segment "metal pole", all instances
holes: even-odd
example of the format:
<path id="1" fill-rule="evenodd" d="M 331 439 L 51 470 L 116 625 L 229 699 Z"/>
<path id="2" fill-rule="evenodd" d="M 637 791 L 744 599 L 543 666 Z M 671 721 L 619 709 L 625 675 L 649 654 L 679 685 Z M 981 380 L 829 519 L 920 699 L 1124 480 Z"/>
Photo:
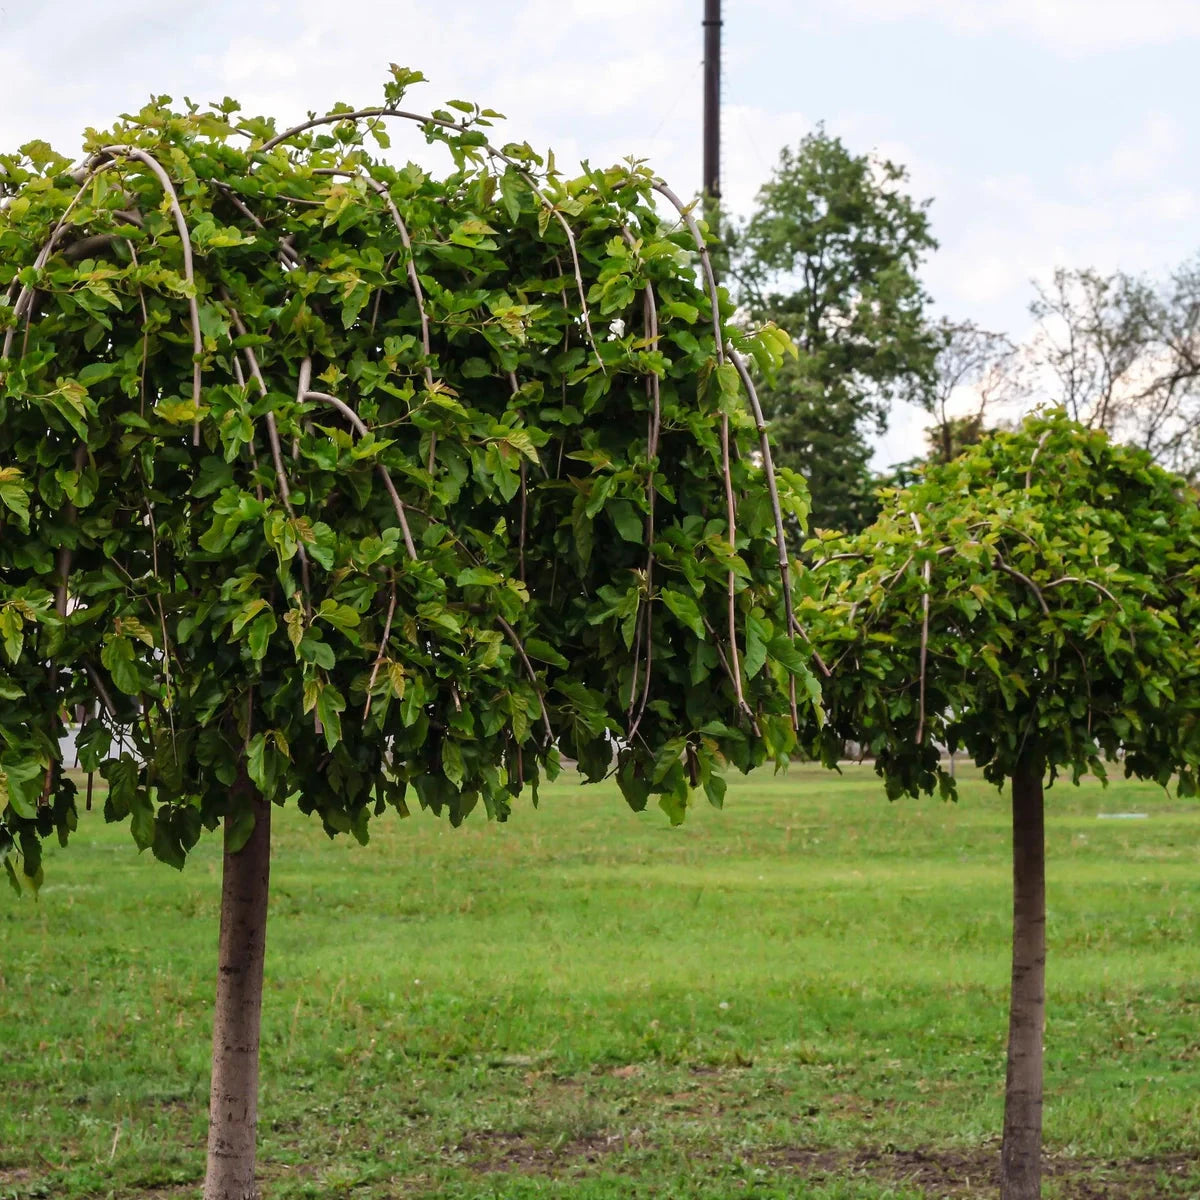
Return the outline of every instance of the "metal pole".
<path id="1" fill-rule="evenodd" d="M 717 201 L 720 197 L 720 88 L 721 0 L 705 0 L 704 33 L 704 126 L 703 191 L 708 201 Z"/>

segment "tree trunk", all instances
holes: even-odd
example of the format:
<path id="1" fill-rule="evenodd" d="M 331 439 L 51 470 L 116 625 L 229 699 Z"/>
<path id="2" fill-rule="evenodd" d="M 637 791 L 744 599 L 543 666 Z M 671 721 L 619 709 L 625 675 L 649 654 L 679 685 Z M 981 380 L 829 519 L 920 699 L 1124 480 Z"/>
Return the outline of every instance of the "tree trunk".
<path id="1" fill-rule="evenodd" d="M 1043 1089 L 1043 1041 L 1045 1018 L 1045 874 L 1043 765 L 1039 762 L 1022 760 L 1011 781 L 1013 828 L 1013 930 L 1010 1016 L 1002 1157 L 1002 1200 L 1038 1200 L 1041 1193 L 1041 1157 Z"/>
<path id="2" fill-rule="evenodd" d="M 219 946 L 219 965 L 214 1016 L 209 1136 L 204 1200 L 259 1200 L 255 1177 L 260 1025 L 270 859 L 270 805 L 244 778 L 234 787 L 240 801 L 249 804 L 255 817 L 254 831 L 239 851 L 224 854 Z M 232 818 L 225 817 L 225 835 L 228 843 Z"/>

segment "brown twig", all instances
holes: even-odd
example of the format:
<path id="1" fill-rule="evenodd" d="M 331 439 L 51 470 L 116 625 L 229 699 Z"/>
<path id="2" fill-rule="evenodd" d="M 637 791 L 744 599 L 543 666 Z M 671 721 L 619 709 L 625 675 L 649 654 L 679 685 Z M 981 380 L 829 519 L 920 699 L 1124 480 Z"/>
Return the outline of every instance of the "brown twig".
<path id="1" fill-rule="evenodd" d="M 1008 564 L 998 553 L 995 557 L 995 564 L 1003 571 L 1021 582 L 1031 590 L 1036 597 L 1044 615 L 1048 617 L 1052 615 L 1046 602 L 1042 591 L 1030 577 Z"/>
<path id="2" fill-rule="evenodd" d="M 390 599 L 383 633 L 372 669 L 367 688 L 367 694 L 363 714 L 363 722 L 368 719 L 371 708 L 373 690 L 379 669 L 384 658 L 391 631 L 397 600 L 394 578 L 391 583 Z"/>
<path id="3" fill-rule="evenodd" d="M 257 500 L 261 503 L 265 500 L 261 483 L 257 477 L 259 465 L 253 442 L 247 443 L 251 461 L 252 469 L 255 476 L 255 488 Z M 235 351 L 232 362 L 236 382 L 240 388 L 246 389 L 246 381 L 239 354 Z"/>
<path id="4" fill-rule="evenodd" d="M 923 742 L 926 714 L 926 684 L 930 614 L 931 560 L 927 558 L 923 567 L 924 589 L 922 599 L 922 623 L 919 666 L 919 710 L 916 740 L 919 745 Z M 913 524 L 918 538 L 922 537 L 921 525 L 915 513 L 910 513 L 910 518 Z"/>
<path id="5" fill-rule="evenodd" d="M 1028 490 L 1031 485 L 1031 478 L 1034 465 L 1043 447 L 1049 436 L 1051 431 L 1047 428 L 1042 434 L 1032 455 L 1025 479 L 1025 489 Z"/>

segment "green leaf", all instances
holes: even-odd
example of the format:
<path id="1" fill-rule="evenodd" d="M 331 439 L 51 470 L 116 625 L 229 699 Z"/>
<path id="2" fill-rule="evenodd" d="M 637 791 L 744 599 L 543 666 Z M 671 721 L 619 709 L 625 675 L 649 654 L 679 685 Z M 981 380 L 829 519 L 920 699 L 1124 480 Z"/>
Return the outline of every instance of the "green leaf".
<path id="1" fill-rule="evenodd" d="M 609 504 L 607 511 L 622 539 L 637 544 L 643 544 L 645 540 L 645 519 L 637 512 L 629 501 L 619 500 Z"/>
<path id="2" fill-rule="evenodd" d="M 348 633 L 359 626 L 361 619 L 359 613 L 348 605 L 338 603 L 331 599 L 326 599 L 322 603 L 316 615 L 343 633 Z"/>
<path id="3" fill-rule="evenodd" d="M 257 662 L 261 662 L 265 656 L 269 646 L 270 638 L 277 628 L 277 622 L 273 612 L 269 610 L 263 613 L 250 625 L 247 639 L 252 658 Z"/>
<path id="4" fill-rule="evenodd" d="M 253 808 L 248 803 L 242 802 L 229 815 L 225 823 L 224 838 L 224 849 L 226 854 L 237 854 L 244 848 L 254 831 L 256 820 Z"/>
<path id="5" fill-rule="evenodd" d="M 111 377 L 118 370 L 116 364 L 104 362 L 94 362 L 83 367 L 76 375 L 77 382 L 87 388 Z"/>
<path id="6" fill-rule="evenodd" d="M 705 638 L 705 630 L 699 608 L 695 600 L 684 593 L 665 587 L 660 593 L 660 597 L 668 609 L 700 638 Z"/>
<path id="7" fill-rule="evenodd" d="M 133 643 L 130 639 L 122 636 L 109 635 L 105 638 L 101 653 L 101 662 L 109 672 L 116 687 L 122 692 L 128 695 L 139 696 L 143 689 L 140 676 L 137 668 Z"/>
<path id="8" fill-rule="evenodd" d="M 503 577 L 495 572 L 483 567 L 474 566 L 461 570 L 458 574 L 455 581 L 457 586 L 480 585 L 495 585 L 503 582 Z"/>
<path id="9" fill-rule="evenodd" d="M 745 634 L 746 646 L 743 664 L 747 679 L 754 679 L 767 661 L 767 643 L 770 639 L 770 628 L 762 618 L 752 612 L 746 619 L 746 630 Z"/>
<path id="10" fill-rule="evenodd" d="M 529 657 L 536 661 L 546 662 L 563 669 L 569 668 L 569 663 L 567 659 L 546 641 L 538 637 L 534 636 L 525 639 L 524 646 Z"/>
<path id="11" fill-rule="evenodd" d="M 784 635 L 773 637 L 768 646 L 768 654 L 771 660 L 780 663 L 791 675 L 803 675 L 807 670 L 807 664 L 805 658 L 793 642 Z"/>
<path id="12" fill-rule="evenodd" d="M 29 520 L 29 495 L 20 470 L 14 467 L 0 468 L 0 502 L 17 516 L 24 523 Z"/>
<path id="13" fill-rule="evenodd" d="M 340 713 L 346 709 L 346 701 L 339 691 L 331 684 L 326 684 L 319 692 L 316 703 L 316 710 L 323 727 L 327 747 L 332 751 L 342 739 Z"/>

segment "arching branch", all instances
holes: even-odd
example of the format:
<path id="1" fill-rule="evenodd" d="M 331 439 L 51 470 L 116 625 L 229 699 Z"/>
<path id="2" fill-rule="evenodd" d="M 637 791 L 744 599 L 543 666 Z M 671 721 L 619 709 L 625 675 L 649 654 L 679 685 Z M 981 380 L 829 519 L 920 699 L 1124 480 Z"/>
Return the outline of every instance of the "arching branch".
<path id="1" fill-rule="evenodd" d="M 563 230 L 571 253 L 582 316 L 590 344 L 601 369 L 605 369 L 592 329 L 576 239 L 573 231 L 562 213 L 538 186 L 532 175 L 516 160 L 485 140 L 478 144 L 487 154 L 513 168 Z M 462 133 L 478 133 L 464 124 L 451 120 L 388 107 L 361 109 L 344 113 L 332 113 L 306 121 L 270 138 L 259 148 L 258 153 L 264 154 L 284 142 L 308 130 L 319 126 L 376 117 L 396 118 L 424 125 L 435 125 Z"/>

